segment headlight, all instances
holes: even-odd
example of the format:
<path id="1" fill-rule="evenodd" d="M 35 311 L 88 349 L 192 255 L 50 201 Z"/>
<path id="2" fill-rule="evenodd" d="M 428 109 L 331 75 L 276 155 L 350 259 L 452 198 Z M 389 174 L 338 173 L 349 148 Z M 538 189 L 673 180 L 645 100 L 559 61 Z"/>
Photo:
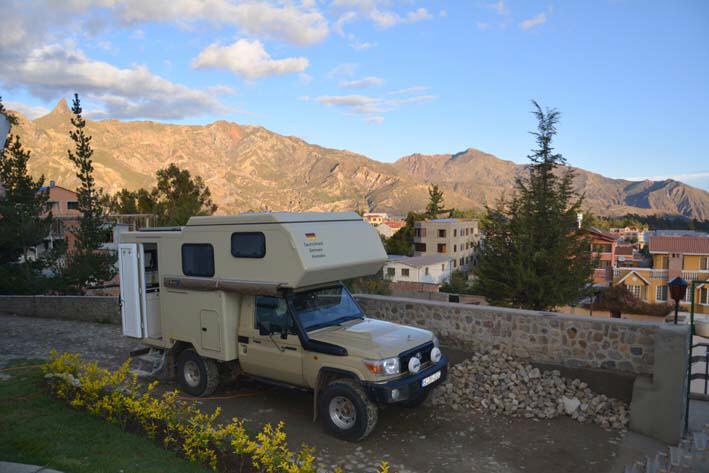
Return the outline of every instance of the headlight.
<path id="1" fill-rule="evenodd" d="M 431 352 L 430 354 L 430 358 L 433 363 L 437 363 L 441 360 L 442 354 L 441 350 L 437 347 L 434 347 Z"/>
<path id="2" fill-rule="evenodd" d="M 381 360 L 364 360 L 364 363 L 367 367 L 373 374 L 386 375 L 394 375 L 400 373 L 400 365 L 398 357 L 394 357 Z"/>
<path id="3" fill-rule="evenodd" d="M 433 339 L 433 341 L 434 347 L 439 348 L 440 348 L 440 343 L 438 337 L 437 338 L 434 334 Z"/>

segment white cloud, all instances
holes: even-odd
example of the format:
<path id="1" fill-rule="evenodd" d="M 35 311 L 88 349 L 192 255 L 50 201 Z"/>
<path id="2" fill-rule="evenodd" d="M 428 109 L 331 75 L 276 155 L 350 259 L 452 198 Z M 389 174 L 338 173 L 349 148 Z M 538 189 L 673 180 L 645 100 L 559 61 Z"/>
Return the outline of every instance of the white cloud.
<path id="1" fill-rule="evenodd" d="M 409 12 L 403 16 L 402 16 L 395 12 L 386 10 L 380 10 L 376 8 L 369 13 L 370 18 L 374 21 L 375 24 L 382 28 L 388 28 L 398 24 L 407 23 L 413 23 L 425 20 L 431 19 L 434 17 L 424 8 L 420 8 Z"/>
<path id="2" fill-rule="evenodd" d="M 352 21 L 356 19 L 357 15 L 354 11 L 348 11 L 339 16 L 337 20 L 333 23 L 333 30 L 341 36 L 345 36 L 344 28 L 345 24 Z"/>
<path id="3" fill-rule="evenodd" d="M 320 104 L 339 108 L 350 114 L 361 115 L 366 122 L 381 123 L 384 119 L 384 114 L 395 111 L 402 107 L 436 99 L 438 97 L 431 95 L 411 95 L 409 90 L 419 90 L 419 87 L 412 87 L 388 93 L 381 97 L 365 95 L 357 95 L 321 96 L 314 98 Z"/>
<path id="4" fill-rule="evenodd" d="M 327 74 L 328 78 L 341 77 L 351 77 L 356 71 L 359 65 L 352 63 L 343 63 L 336 66 L 330 70 Z"/>
<path id="5" fill-rule="evenodd" d="M 300 73 L 298 76 L 300 83 L 305 84 L 305 85 L 310 84 L 313 80 L 314 79 L 312 75 L 305 73 Z"/>
<path id="6" fill-rule="evenodd" d="M 366 18 L 372 21 L 380 28 L 388 28 L 400 24 L 413 23 L 425 20 L 432 19 L 433 15 L 425 8 L 421 7 L 404 13 L 400 13 L 390 8 L 390 2 L 387 0 L 334 0 L 330 5 L 335 9 L 343 12 L 333 26 L 333 29 L 339 34 L 344 36 L 343 28 L 345 24 L 358 18 Z"/>
<path id="7" fill-rule="evenodd" d="M 529 30 L 535 27 L 539 26 L 543 24 L 547 21 L 546 13 L 541 13 L 533 17 L 522 21 L 519 26 L 524 30 Z"/>
<path id="8" fill-rule="evenodd" d="M 143 30 L 139 29 L 137 29 L 133 31 L 130 36 L 131 39 L 140 40 L 144 39 L 145 35 Z"/>
<path id="9" fill-rule="evenodd" d="M 299 72 L 303 72 L 309 65 L 308 59 L 304 57 L 297 57 L 281 59 L 272 59 L 265 49 L 260 41 L 242 39 L 228 46 L 222 46 L 215 43 L 202 50 L 192 63 L 193 68 L 224 68 L 249 80 L 253 80 L 264 77 Z"/>
<path id="10" fill-rule="evenodd" d="M 23 104 L 18 102 L 9 101 L 4 103 L 7 110 L 15 111 L 21 114 L 30 119 L 34 119 L 47 114 L 50 110 L 45 107 L 41 106 L 36 106 Z"/>
<path id="11" fill-rule="evenodd" d="M 340 86 L 344 88 L 356 89 L 360 89 L 380 85 L 384 83 L 384 80 L 378 77 L 374 76 L 370 76 L 360 79 L 340 82 Z"/>
<path id="12" fill-rule="evenodd" d="M 34 95 L 47 100 L 54 100 L 58 96 L 77 91 L 100 103 L 100 109 L 95 116 L 109 116 L 119 118 L 137 118 L 178 119 L 190 116 L 226 112 L 213 93 L 176 84 L 152 73 L 143 65 L 135 65 L 128 68 L 119 68 L 105 62 L 90 59 L 81 51 L 64 45 L 52 44 L 31 50 L 26 56 L 13 62 L 0 60 L 0 82 L 8 88 L 22 86 Z"/>
<path id="13" fill-rule="evenodd" d="M 418 85 L 414 86 L 396 90 L 388 92 L 387 95 L 394 96 L 402 95 L 419 94 L 424 92 L 428 90 L 429 88 L 425 86 Z"/>
<path id="14" fill-rule="evenodd" d="M 200 20 L 205 20 L 216 24 L 231 25 L 246 33 L 257 36 L 274 38 L 300 45 L 316 44 L 326 38 L 329 30 L 326 18 L 318 11 L 306 3 L 300 8 L 288 3 L 278 6 L 265 2 L 256 2 L 252 1 L 238 2 L 227 0 L 125 0 L 113 5 L 121 19 L 129 24 L 150 21 L 177 22 L 189 23 Z M 94 0 L 107 3 L 102 0 Z"/>
<path id="15" fill-rule="evenodd" d="M 376 47 L 377 43 L 354 41 L 350 43 L 350 47 L 351 47 L 356 50 L 366 50 L 371 48 Z"/>
<path id="16" fill-rule="evenodd" d="M 509 10 L 506 5 L 504 0 L 499 0 L 495 2 L 487 5 L 489 9 L 490 8 L 493 9 L 498 15 L 503 16 L 507 15 L 509 14 Z"/>

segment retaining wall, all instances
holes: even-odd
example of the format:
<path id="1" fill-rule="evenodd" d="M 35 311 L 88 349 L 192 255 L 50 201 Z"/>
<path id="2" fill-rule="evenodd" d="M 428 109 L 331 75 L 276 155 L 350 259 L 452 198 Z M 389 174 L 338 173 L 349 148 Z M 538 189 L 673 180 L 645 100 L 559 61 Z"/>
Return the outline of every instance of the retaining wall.
<path id="1" fill-rule="evenodd" d="M 120 309 L 118 297 L 100 296 L 6 296 L 0 295 L 0 311 L 25 316 L 45 318 L 55 318 L 117 324 L 121 323 Z"/>

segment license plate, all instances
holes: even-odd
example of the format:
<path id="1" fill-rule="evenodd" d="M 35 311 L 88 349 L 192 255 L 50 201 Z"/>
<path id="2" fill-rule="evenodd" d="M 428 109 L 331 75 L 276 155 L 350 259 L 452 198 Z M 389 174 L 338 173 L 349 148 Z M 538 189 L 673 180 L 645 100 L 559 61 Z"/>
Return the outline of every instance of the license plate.
<path id="1" fill-rule="evenodd" d="M 438 380 L 441 376 L 441 371 L 439 371 L 427 377 L 422 380 L 422 387 L 425 387 Z"/>

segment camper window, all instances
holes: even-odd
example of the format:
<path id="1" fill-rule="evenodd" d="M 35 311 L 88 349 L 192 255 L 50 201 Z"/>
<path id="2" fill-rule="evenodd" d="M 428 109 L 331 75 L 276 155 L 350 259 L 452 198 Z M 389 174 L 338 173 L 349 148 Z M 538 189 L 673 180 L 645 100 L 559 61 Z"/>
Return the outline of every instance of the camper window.
<path id="1" fill-rule="evenodd" d="M 183 244 L 181 249 L 182 259 L 182 270 L 185 276 L 210 277 L 214 276 L 214 251 L 211 244 Z"/>
<path id="2" fill-rule="evenodd" d="M 231 235 L 231 253 L 233 257 L 250 258 L 264 258 L 266 250 L 264 233 L 258 232 L 238 232 Z"/>

